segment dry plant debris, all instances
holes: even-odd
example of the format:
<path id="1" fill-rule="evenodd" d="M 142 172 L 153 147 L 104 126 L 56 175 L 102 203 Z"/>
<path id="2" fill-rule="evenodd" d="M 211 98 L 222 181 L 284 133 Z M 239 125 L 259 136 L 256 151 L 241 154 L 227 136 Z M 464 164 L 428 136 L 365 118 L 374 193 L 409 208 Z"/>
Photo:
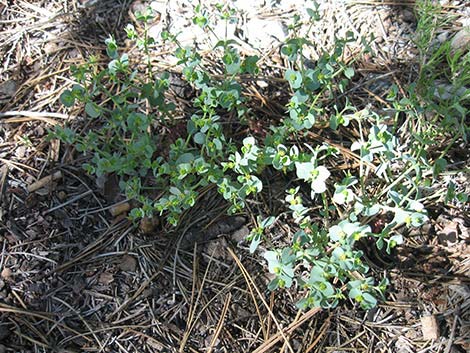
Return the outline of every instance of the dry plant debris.
<path id="1" fill-rule="evenodd" d="M 1 0 L 0 6 L 0 238 L 2 251 L 0 261 L 0 352 L 336 352 L 468 352 L 470 348 L 470 257 L 468 227 L 470 220 L 460 210 L 436 208 L 431 228 L 410 236 L 395 258 L 371 257 L 370 262 L 378 272 L 388 269 L 393 285 L 386 301 L 367 313 L 345 305 L 330 312 L 317 309 L 301 312 L 293 305 L 295 293 L 267 291 L 268 279 L 264 261 L 234 246 L 242 240 L 252 219 L 228 220 L 222 217 L 224 206 L 210 190 L 177 230 L 166 229 L 157 224 L 143 225 L 139 231 L 124 216 L 131 207 L 127 200 L 116 198 L 112 186 L 100 185 L 81 170 L 82 161 L 73 159 L 66 146 L 46 139 L 48 129 L 69 119 L 82 120 L 82 112 L 75 110 L 68 114 L 59 103 L 60 93 L 71 81 L 69 65 L 83 63 L 92 55 L 103 61 L 105 48 L 103 41 L 110 33 L 121 36 L 125 25 L 133 20 L 132 10 L 142 5 L 141 1 L 46 0 Z M 411 72 L 406 64 L 418 55 L 412 40 L 416 22 L 412 1 L 326 1 L 320 1 L 325 17 L 313 33 L 313 41 L 322 49 L 330 48 L 335 35 L 351 30 L 362 35 L 374 34 L 373 48 L 377 57 L 365 57 L 359 70 L 361 78 L 348 94 L 365 106 L 371 102 L 385 102 L 384 92 L 394 83 L 400 86 Z M 275 80 L 284 63 L 274 48 L 284 39 L 286 24 L 295 11 L 302 8 L 304 1 L 235 1 L 243 15 L 239 28 L 228 28 L 247 53 L 260 53 L 269 79 L 250 85 L 250 94 L 259 99 L 258 112 L 275 116 L 282 110 L 282 80 Z M 193 15 L 187 1 L 153 1 L 161 15 L 153 30 L 156 37 L 164 26 L 184 30 L 188 42 L 202 38 L 189 20 Z M 453 45 L 457 48 L 468 47 L 468 33 L 464 27 L 470 24 L 470 8 L 466 1 L 441 1 L 444 11 L 454 14 L 457 20 L 441 30 L 438 39 L 454 36 Z M 191 91 L 180 85 L 176 71 L 173 88 L 180 110 L 190 110 Z M 174 58 L 163 52 L 152 61 L 163 68 L 172 68 Z M 312 51 L 309 55 L 313 61 L 319 54 Z M 263 127 L 252 122 L 254 131 Z M 180 246 L 181 239 L 192 239 Z M 276 203 L 274 195 L 267 203 Z M 206 61 L 212 62 L 208 51 Z"/>

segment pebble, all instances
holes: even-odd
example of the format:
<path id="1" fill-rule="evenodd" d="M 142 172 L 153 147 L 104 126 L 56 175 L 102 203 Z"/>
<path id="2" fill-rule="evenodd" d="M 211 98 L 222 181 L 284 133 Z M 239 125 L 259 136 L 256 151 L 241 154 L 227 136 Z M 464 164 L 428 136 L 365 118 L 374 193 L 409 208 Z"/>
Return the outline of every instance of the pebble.
<path id="1" fill-rule="evenodd" d="M 159 41 L 161 37 L 162 27 L 162 22 L 160 22 L 156 24 L 151 26 L 148 30 L 148 36 L 156 41 Z"/>
<path id="2" fill-rule="evenodd" d="M 264 49 L 272 47 L 276 42 L 284 42 L 287 37 L 287 28 L 281 21 L 263 19 L 255 18 L 248 20 L 245 26 L 244 30 L 244 34 L 245 40 L 255 48 L 260 49 Z"/>
<path id="3" fill-rule="evenodd" d="M 58 199 L 62 202 L 67 198 L 67 193 L 64 191 L 62 190 L 58 192 L 57 195 Z"/>
<path id="4" fill-rule="evenodd" d="M 138 13 L 142 13 L 147 9 L 147 5 L 142 1 L 140 0 L 136 0 L 138 1 L 134 1 L 130 6 L 129 9 L 132 14 L 135 15 Z"/>
<path id="5" fill-rule="evenodd" d="M 11 333 L 10 330 L 7 326 L 3 324 L 1 325 L 0 326 L 0 340 L 2 341 L 9 337 Z"/>
<path id="6" fill-rule="evenodd" d="M 449 36 L 449 32 L 445 31 L 446 32 L 443 32 L 438 35 L 437 36 L 437 40 L 440 42 L 438 43 L 443 43 L 447 40 Z"/>
<path id="7" fill-rule="evenodd" d="M 459 50 L 468 51 L 470 48 L 470 25 L 469 27 L 465 27 L 458 32 L 456 33 L 451 42 L 451 48 L 455 51 Z"/>
<path id="8" fill-rule="evenodd" d="M 416 18 L 414 14 L 411 10 L 407 9 L 404 9 L 401 13 L 400 18 L 405 22 L 412 23 L 416 21 Z"/>
<path id="9" fill-rule="evenodd" d="M 139 225 L 139 229 L 141 230 L 143 234 L 149 234 L 153 232 L 158 225 L 159 223 L 159 219 L 155 217 L 146 217 L 142 218 Z"/>
<path id="10" fill-rule="evenodd" d="M 128 272 L 135 272 L 135 271 L 137 267 L 137 261 L 133 256 L 129 255 L 125 255 L 119 260 L 121 260 L 118 266 L 121 271 Z"/>
<path id="11" fill-rule="evenodd" d="M 11 278 L 12 274 L 12 272 L 10 268 L 6 267 L 2 270 L 1 274 L 0 274 L 3 279 L 8 280 Z"/>
<path id="12" fill-rule="evenodd" d="M 256 15 L 263 6 L 265 2 L 266 1 L 260 0 L 234 0 L 233 5 L 241 12 L 242 12 L 246 13 L 250 15 Z"/>
<path id="13" fill-rule="evenodd" d="M 58 47 L 56 43 L 54 42 L 49 42 L 45 44 L 43 49 L 45 53 L 45 54 L 50 55 L 55 53 L 58 49 Z"/>
<path id="14" fill-rule="evenodd" d="M 157 12 L 163 17 L 163 15 L 165 15 L 167 11 L 167 1 L 152 1 L 150 4 L 151 9 Z"/>
<path id="15" fill-rule="evenodd" d="M 0 99 L 3 95 L 5 98 L 9 98 L 14 96 L 17 90 L 18 86 L 18 84 L 13 80 L 8 80 L 0 84 Z"/>
<path id="16" fill-rule="evenodd" d="M 250 233 L 250 229 L 245 225 L 243 226 L 232 233 L 230 238 L 235 242 L 238 243 L 244 241 L 249 234 Z"/>

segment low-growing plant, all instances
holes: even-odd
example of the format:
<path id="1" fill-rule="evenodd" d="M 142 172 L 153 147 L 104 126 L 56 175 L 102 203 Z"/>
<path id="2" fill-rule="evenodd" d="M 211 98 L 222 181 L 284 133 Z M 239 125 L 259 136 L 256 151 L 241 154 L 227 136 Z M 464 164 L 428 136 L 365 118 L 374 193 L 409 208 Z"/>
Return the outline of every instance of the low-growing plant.
<path id="1" fill-rule="evenodd" d="M 268 249 L 263 255 L 274 278 L 268 286 L 271 290 L 296 286 L 306 295 L 297 303 L 299 307 L 335 307 L 342 299 L 349 298 L 365 309 L 375 306 L 387 286 L 386 278 L 376 283 L 357 243 L 372 242 L 388 252 L 403 241 L 402 234 L 405 228 L 421 226 L 428 218 L 423 203 L 429 183 L 429 163 L 424 152 L 428 144 L 421 139 L 405 139 L 396 120 L 380 116 L 369 109 L 357 109 L 347 101 L 330 104 L 335 91 L 344 93 L 356 72 L 341 60 L 345 47 L 354 39 L 351 33 L 344 39 L 338 39 L 333 53 L 325 53 L 313 66 L 305 64 L 304 49 L 311 44 L 307 39 L 293 36 L 282 47 L 281 52 L 290 63 L 283 75 L 292 92 L 284 118 L 278 123 L 267 122 L 265 138 L 257 138 L 249 133 L 236 141 L 224 126 L 227 115 L 236 117 L 240 125 L 252 119 L 240 75 L 256 77 L 261 71 L 257 56 L 242 56 L 234 40 L 220 39 L 214 47 L 223 69 L 222 75 L 211 75 L 203 58 L 194 47 L 183 47 L 172 33 L 162 32 L 162 40 L 177 47 L 175 53 L 184 79 L 198 90 L 193 102 L 194 112 L 186 121 L 186 131 L 169 142 L 160 136 L 159 130 L 175 128 L 175 105 L 168 100 L 169 74 L 153 72 L 150 58 L 153 47 L 145 26 L 142 34 L 131 27 L 125 29 L 130 40 L 135 40 L 147 59 L 144 74 L 140 71 L 139 60 L 120 53 L 116 40 L 110 37 L 106 42 L 110 62 L 106 68 L 100 69 L 93 57 L 87 65 L 72 68 L 77 83 L 61 94 L 61 101 L 67 108 L 79 103 L 84 107 L 88 129 L 79 134 L 69 127 L 57 128 L 54 136 L 74 145 L 77 151 L 91 157 L 84 169 L 98 176 L 114 172 L 121 178 L 120 187 L 128 198 L 136 200 L 141 205 L 130 212 L 131 219 L 160 215 L 173 225 L 177 225 L 184 211 L 194 206 L 202 190 L 213 184 L 229 205 L 229 213 L 244 212 L 249 201 L 256 198 L 266 186 L 264 170 L 269 169 L 294 178 L 294 185 L 288 188 L 284 200 L 295 234 L 277 248 L 267 236 L 278 221 L 275 215 L 257 215 L 255 226 L 247 238 L 252 253 L 266 240 Z M 328 128 L 333 132 L 354 127 L 360 133 L 344 143 L 319 143 L 309 137 L 309 131 Z M 200 6 L 196 9 L 195 24 L 210 31 L 209 13 Z M 358 168 L 336 169 L 344 154 L 358 162 Z M 411 102 L 396 101 L 397 92 L 392 90 L 389 97 L 402 112 L 406 104 L 409 114 Z M 225 22 L 232 19 L 234 12 L 217 8 L 216 12 Z M 318 6 L 308 10 L 312 23 L 319 19 Z M 152 19 L 149 12 L 138 16 L 145 24 Z M 294 32 L 298 26 L 298 19 L 291 28 Z"/>

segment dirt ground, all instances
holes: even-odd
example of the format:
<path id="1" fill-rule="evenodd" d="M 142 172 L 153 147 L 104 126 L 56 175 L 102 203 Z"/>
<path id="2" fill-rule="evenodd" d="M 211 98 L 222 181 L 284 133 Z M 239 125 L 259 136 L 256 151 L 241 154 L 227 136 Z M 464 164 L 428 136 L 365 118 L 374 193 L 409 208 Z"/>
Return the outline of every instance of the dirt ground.
<path id="1" fill-rule="evenodd" d="M 461 353 L 470 352 L 470 219 L 464 210 L 437 204 L 430 211 L 431 223 L 406 237 L 406 243 L 390 256 L 367 250 L 368 263 L 378 277 L 388 276 L 392 285 L 385 300 L 372 310 L 364 312 L 346 301 L 337 309 L 300 311 L 294 306 L 297 293 L 288 291 L 268 292 L 268 268 L 259 254 L 250 254 L 243 240 L 252 224 L 250 216 L 225 217 L 223 201 L 211 189 L 185 217 L 178 229 L 155 223 L 147 231 L 132 224 L 124 214 L 112 214 L 117 204 L 126 203 L 111 176 L 105 183 L 87 175 L 81 166 L 84 160 L 70 152 L 70 146 L 46 138 L 50 127 L 81 117 L 81 109 L 67 110 L 58 102 L 61 92 L 72 83 L 69 66 L 85 62 L 92 54 L 104 62 L 105 52 L 104 39 L 111 33 L 124 43 L 124 25 L 134 21 L 132 10 L 142 5 L 137 1 L 37 0 L 22 1 L 0 0 L 0 352 L 303 352 L 398 352 L 428 352 Z M 405 1 L 323 1 L 325 17 L 314 33 L 316 44 L 327 49 L 334 34 L 351 29 L 360 34 L 374 33 L 376 56 L 361 64 L 355 88 L 349 93 L 363 105 L 383 96 L 389 82 L 410 76 L 416 51 L 412 40 L 416 24 L 413 2 Z M 244 21 L 269 20 L 268 26 L 280 26 L 296 12 L 295 1 L 272 5 L 254 1 L 259 10 L 247 14 Z M 246 50 L 264 53 L 264 67 L 274 73 L 280 55 L 274 50 L 277 39 L 260 37 L 255 42 L 245 41 Z M 184 1 L 158 4 L 167 12 L 156 19 L 155 26 L 186 26 L 175 19 L 185 17 L 191 7 Z M 282 112 L 282 106 L 275 91 L 283 89 L 281 83 L 275 80 L 267 87 L 257 87 L 268 111 Z M 443 11 L 454 12 L 459 19 L 470 18 L 470 6 L 464 1 L 443 1 Z M 191 92 L 181 91 L 175 78 L 173 92 L 181 110 L 189 109 Z M 155 65 L 179 75 L 169 56 L 159 53 Z M 456 21 L 441 31 L 451 37 L 465 23 Z M 468 185 L 468 180 L 462 177 L 462 186 Z"/>

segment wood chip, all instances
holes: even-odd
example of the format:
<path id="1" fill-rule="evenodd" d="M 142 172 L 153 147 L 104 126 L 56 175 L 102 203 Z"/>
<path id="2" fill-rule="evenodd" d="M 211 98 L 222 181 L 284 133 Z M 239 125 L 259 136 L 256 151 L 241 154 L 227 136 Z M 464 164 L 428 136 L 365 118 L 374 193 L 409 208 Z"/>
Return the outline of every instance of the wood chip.
<path id="1" fill-rule="evenodd" d="M 28 192 L 33 192 L 40 189 L 44 187 L 50 183 L 54 180 L 56 180 L 62 178 L 62 171 L 58 171 L 41 179 L 33 183 L 28 186 Z"/>
<path id="2" fill-rule="evenodd" d="M 122 203 L 120 203 L 112 206 L 109 210 L 112 216 L 115 217 L 119 215 L 129 211 L 130 209 L 130 203 L 126 202 Z"/>
<path id="3" fill-rule="evenodd" d="M 434 340 L 438 339 L 440 335 L 439 330 L 439 326 L 436 318 L 435 315 L 422 316 L 421 321 L 423 337 L 424 340 Z"/>

